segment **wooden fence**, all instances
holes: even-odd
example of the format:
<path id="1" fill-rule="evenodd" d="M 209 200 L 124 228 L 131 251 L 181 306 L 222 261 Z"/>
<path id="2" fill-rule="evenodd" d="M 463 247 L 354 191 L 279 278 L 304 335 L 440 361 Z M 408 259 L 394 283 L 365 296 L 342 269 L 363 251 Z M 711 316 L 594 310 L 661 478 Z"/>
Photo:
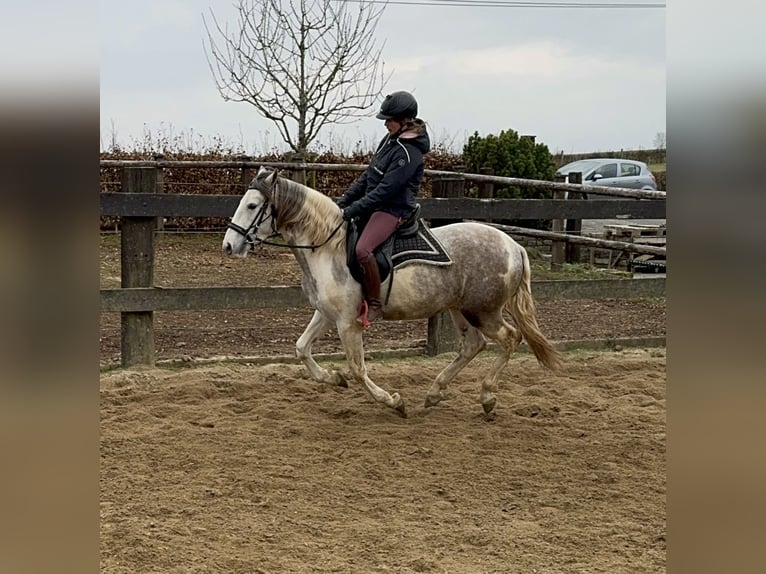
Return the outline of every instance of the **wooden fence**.
<path id="1" fill-rule="evenodd" d="M 101 289 L 101 311 L 121 313 L 121 361 L 123 366 L 155 363 L 153 313 L 157 311 L 305 306 L 309 304 L 298 287 L 211 288 L 159 289 L 153 286 L 154 254 L 154 237 L 159 217 L 231 217 L 240 198 L 232 195 L 189 195 L 156 193 L 162 167 L 233 167 L 250 169 L 263 165 L 299 170 L 344 169 L 359 171 L 360 166 L 313 164 L 293 164 L 246 162 L 156 162 L 103 160 L 102 165 L 123 165 L 122 192 L 100 194 L 101 216 L 121 216 L 121 289 Z M 609 200 L 557 199 L 548 200 L 492 199 L 485 185 L 495 183 L 579 192 L 583 187 L 573 184 L 508 178 L 486 174 L 463 174 L 428 170 L 433 182 L 432 197 L 420 199 L 423 217 L 435 225 L 455 220 L 539 219 L 570 220 L 611 218 L 624 213 L 636 218 L 665 218 L 665 193 L 607 188 L 597 190 L 626 199 Z M 532 283 L 535 298 L 581 298 L 586 299 L 660 297 L 665 294 L 665 280 L 661 279 L 582 281 L 539 281 Z M 454 348 L 454 336 L 447 313 L 429 319 L 427 350 L 428 354 L 438 354 Z M 461 197 L 462 177 L 485 183 L 481 198 Z M 614 248 L 644 252 L 665 248 L 612 242 Z M 554 233 L 553 238 L 562 242 L 586 242 L 593 239 Z M 513 233 L 536 235 L 550 233 L 519 228 L 505 228 Z"/>

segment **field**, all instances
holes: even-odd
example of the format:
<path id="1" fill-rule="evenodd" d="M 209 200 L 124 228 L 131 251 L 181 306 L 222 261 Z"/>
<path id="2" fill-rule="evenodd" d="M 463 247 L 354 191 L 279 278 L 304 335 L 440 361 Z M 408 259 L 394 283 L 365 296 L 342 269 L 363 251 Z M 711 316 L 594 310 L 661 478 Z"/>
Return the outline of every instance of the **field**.
<path id="1" fill-rule="evenodd" d="M 501 378 L 495 412 L 487 417 L 478 402 L 480 383 L 493 357 L 485 352 L 455 379 L 436 408 L 421 407 L 429 383 L 450 360 L 450 355 L 369 361 L 370 377 L 387 390 L 400 392 L 408 405 L 407 419 L 375 403 L 360 386 L 334 387 L 309 380 L 302 365 L 217 362 L 179 367 L 104 370 L 101 377 L 101 572 L 105 574 L 164 573 L 421 573 L 665 573 L 666 358 L 664 348 L 566 352 L 563 370 L 554 374 L 542 369 L 529 354 L 516 354 Z M 306 308 L 281 311 L 155 313 L 159 358 L 289 354 L 310 313 Z M 240 262 L 219 256 L 216 236 L 184 237 L 164 236 L 158 242 L 155 282 L 158 286 L 298 284 L 298 270 L 287 253 L 267 251 Z M 665 301 L 618 301 L 541 302 L 538 309 L 543 330 L 554 340 L 602 337 L 665 335 Z M 366 337 L 367 349 L 406 347 L 426 337 L 424 322 L 376 325 Z M 113 364 L 119 357 L 119 314 L 101 315 L 101 367 Z M 119 242 L 104 236 L 101 260 L 102 288 L 119 286 Z M 337 351 L 337 336 L 329 333 L 317 351 Z M 344 363 L 330 360 L 326 365 L 345 371 Z"/>

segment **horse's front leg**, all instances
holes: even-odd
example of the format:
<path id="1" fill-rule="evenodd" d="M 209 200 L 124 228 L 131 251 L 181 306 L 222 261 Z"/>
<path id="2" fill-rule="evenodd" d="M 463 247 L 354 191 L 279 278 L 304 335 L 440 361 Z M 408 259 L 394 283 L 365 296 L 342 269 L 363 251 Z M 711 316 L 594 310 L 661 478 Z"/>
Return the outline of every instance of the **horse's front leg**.
<path id="1" fill-rule="evenodd" d="M 402 416 L 407 416 L 404 402 L 398 393 L 389 393 L 374 383 L 368 376 L 364 360 L 362 329 L 355 321 L 350 322 L 338 321 L 337 326 L 339 335 L 344 347 L 349 367 L 352 375 L 356 381 L 361 383 L 375 400 L 383 403 L 397 411 Z"/>
<path id="2" fill-rule="evenodd" d="M 312 378 L 317 381 L 342 386 L 347 386 L 346 381 L 338 372 L 329 372 L 318 364 L 312 357 L 312 346 L 319 338 L 329 330 L 333 323 L 330 319 L 317 310 L 306 328 L 296 343 L 296 355 L 304 364 L 307 368 Z"/>

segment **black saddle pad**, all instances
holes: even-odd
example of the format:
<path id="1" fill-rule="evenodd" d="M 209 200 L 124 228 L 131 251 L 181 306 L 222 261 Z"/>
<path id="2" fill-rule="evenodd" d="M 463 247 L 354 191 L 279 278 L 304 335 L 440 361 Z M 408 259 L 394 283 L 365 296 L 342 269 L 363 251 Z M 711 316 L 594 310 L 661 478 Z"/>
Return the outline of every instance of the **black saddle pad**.
<path id="1" fill-rule="evenodd" d="M 415 234 L 405 237 L 395 236 L 391 257 L 394 270 L 406 264 L 415 262 L 436 265 L 449 265 L 453 262 L 439 241 L 421 219 L 418 223 L 418 229 Z"/>

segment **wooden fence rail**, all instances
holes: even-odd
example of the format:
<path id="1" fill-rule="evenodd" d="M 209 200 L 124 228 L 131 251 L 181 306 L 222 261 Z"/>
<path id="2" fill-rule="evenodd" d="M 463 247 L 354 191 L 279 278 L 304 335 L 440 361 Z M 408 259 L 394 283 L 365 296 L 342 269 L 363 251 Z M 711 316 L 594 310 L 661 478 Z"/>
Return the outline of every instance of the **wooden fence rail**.
<path id="1" fill-rule="evenodd" d="M 666 200 L 637 201 L 633 199 L 560 199 L 556 200 L 536 199 L 492 199 L 464 198 L 422 198 L 418 200 L 422 207 L 422 214 L 425 219 L 570 219 L 607 219 L 623 215 L 643 219 L 665 219 Z M 240 201 L 240 196 L 227 195 L 129 193 L 100 193 L 100 214 L 106 216 L 154 217 L 231 217 Z"/>
<path id="2" fill-rule="evenodd" d="M 159 170 L 163 167 L 232 167 L 249 168 L 265 165 L 279 167 L 283 164 L 251 162 L 222 162 L 132 161 L 102 160 L 101 166 L 123 166 L 122 193 L 100 193 L 101 215 L 122 217 L 121 254 L 121 289 L 101 289 L 101 309 L 105 312 L 121 312 L 121 359 L 123 366 L 154 363 L 153 312 L 160 311 L 304 306 L 308 304 L 299 287 L 197 288 L 166 289 L 153 287 L 154 235 L 159 217 L 230 217 L 241 198 L 231 195 L 156 194 Z M 641 192 L 600 187 L 607 193 L 631 198 L 607 200 L 557 199 L 551 200 L 491 199 L 491 190 L 482 185 L 480 199 L 460 197 L 436 197 L 420 199 L 423 217 L 430 220 L 575 219 L 604 219 L 626 214 L 638 218 L 665 218 L 665 192 Z M 659 297 L 665 294 L 665 281 L 661 278 L 648 280 L 562 281 L 534 282 L 533 290 L 536 298 L 585 298 L 589 299 Z M 488 174 L 467 174 L 429 170 L 444 182 L 435 186 L 446 195 L 457 196 L 458 179 L 575 191 L 582 191 L 583 187 L 570 184 L 499 177 Z M 446 313 L 429 319 L 427 350 L 432 355 L 452 349 L 454 342 Z M 284 168 L 294 170 L 340 170 L 361 171 L 360 166 L 286 163 Z M 522 234 L 551 233 L 519 228 L 505 228 L 510 232 Z M 625 243 L 621 249 L 637 250 L 642 247 Z"/>
<path id="3" fill-rule="evenodd" d="M 212 310 L 223 309 L 263 309 L 293 307 L 305 307 L 310 304 L 299 286 L 270 286 L 266 287 L 253 287 L 125 288 L 101 290 L 101 311 L 107 312 L 136 313 L 154 311 L 180 311 L 204 309 Z M 665 293 L 665 279 L 661 277 L 654 279 L 625 279 L 533 281 L 533 295 L 537 300 L 564 299 L 600 299 L 609 298 L 622 299 L 663 297 Z"/>
<path id="4" fill-rule="evenodd" d="M 171 168 L 238 168 L 244 170 L 268 167 L 293 171 L 364 171 L 368 165 L 354 164 L 328 164 L 293 162 L 265 162 L 244 160 L 239 161 L 155 160 L 101 160 L 100 165 L 104 167 L 120 167 L 127 169 L 132 167 Z M 441 176 L 449 178 L 459 176 L 473 182 L 496 183 L 533 189 L 541 189 L 580 192 L 584 191 L 601 194 L 639 199 L 666 199 L 666 192 L 599 186 L 583 186 L 578 184 L 528 179 L 493 175 L 488 173 L 478 174 L 457 173 L 452 171 L 425 169 L 424 173 L 428 176 Z"/>

